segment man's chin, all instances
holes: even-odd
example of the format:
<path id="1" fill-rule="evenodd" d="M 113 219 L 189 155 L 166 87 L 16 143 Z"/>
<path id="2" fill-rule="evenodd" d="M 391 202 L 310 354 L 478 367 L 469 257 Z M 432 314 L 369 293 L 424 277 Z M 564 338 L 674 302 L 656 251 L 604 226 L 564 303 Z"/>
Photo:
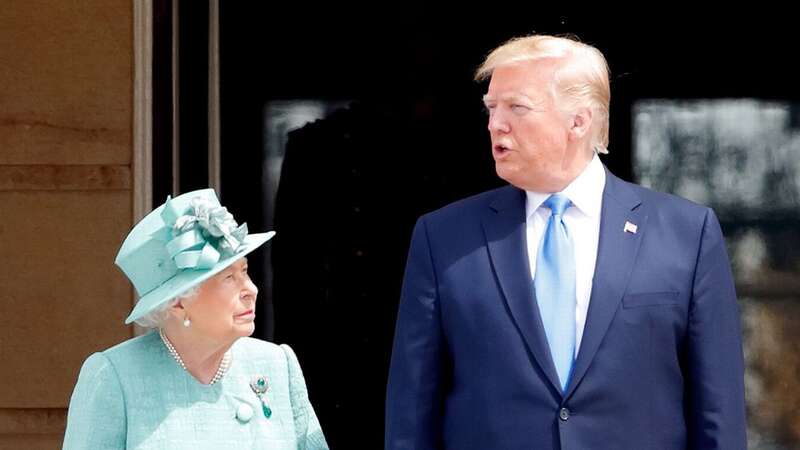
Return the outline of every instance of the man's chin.
<path id="1" fill-rule="evenodd" d="M 519 170 L 515 170 L 512 168 L 504 167 L 500 164 L 496 164 L 496 172 L 499 178 L 522 190 L 541 193 L 549 193 L 560 192 L 564 187 L 559 188 L 559 183 L 549 177 L 524 174 Z"/>
<path id="2" fill-rule="evenodd" d="M 496 163 L 496 172 L 497 176 L 515 187 L 525 190 L 533 190 L 529 187 L 530 183 L 530 180 L 525 180 L 525 178 L 519 169 L 514 167 L 510 167 L 506 164 L 502 163 Z"/>
<path id="3" fill-rule="evenodd" d="M 516 186 L 515 181 L 518 177 L 517 171 L 510 167 L 509 167 L 508 163 L 500 162 L 496 162 L 495 167 L 496 173 L 498 177 L 511 184 Z"/>

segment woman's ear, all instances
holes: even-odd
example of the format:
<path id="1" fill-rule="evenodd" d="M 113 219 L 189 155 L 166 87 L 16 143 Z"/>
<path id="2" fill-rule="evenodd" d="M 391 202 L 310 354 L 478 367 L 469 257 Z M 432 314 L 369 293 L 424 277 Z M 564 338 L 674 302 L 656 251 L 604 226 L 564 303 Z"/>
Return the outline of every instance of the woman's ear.
<path id="1" fill-rule="evenodd" d="M 185 317 L 186 313 L 183 303 L 183 299 L 179 298 L 176 302 L 167 309 L 169 313 L 170 317 L 176 318 L 182 321 Z"/>

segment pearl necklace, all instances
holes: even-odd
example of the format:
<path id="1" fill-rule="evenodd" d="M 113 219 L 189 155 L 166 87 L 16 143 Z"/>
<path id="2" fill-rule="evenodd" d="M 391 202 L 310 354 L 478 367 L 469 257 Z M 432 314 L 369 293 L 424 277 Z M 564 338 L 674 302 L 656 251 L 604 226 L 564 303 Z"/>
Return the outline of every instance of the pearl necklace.
<path id="1" fill-rule="evenodd" d="M 231 358 L 231 351 L 226 351 L 218 368 L 215 374 L 208 385 L 212 385 L 219 381 L 225 374 L 230 366 Z M 163 329 L 159 329 L 159 334 L 162 341 L 172 356 L 183 369 L 188 372 L 184 362 L 179 354 L 172 344 L 164 334 Z"/>

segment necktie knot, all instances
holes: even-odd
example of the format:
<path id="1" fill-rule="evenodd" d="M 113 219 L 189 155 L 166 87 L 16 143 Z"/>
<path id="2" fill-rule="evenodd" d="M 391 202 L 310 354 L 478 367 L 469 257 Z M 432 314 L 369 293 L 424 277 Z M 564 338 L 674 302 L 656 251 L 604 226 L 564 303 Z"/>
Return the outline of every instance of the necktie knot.
<path id="1" fill-rule="evenodd" d="M 553 215 L 562 216 L 566 209 L 571 205 L 571 201 L 565 196 L 561 194 L 553 194 L 545 200 L 544 205 L 550 209 Z"/>

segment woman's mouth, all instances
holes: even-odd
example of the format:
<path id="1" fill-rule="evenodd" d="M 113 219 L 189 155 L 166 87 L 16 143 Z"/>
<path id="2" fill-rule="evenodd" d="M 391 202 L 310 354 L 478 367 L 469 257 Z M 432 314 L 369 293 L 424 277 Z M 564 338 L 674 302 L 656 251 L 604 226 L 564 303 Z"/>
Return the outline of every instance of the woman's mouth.
<path id="1" fill-rule="evenodd" d="M 241 320 L 250 320 L 254 319 L 255 315 L 253 308 L 248 310 L 233 317 L 236 319 Z"/>

